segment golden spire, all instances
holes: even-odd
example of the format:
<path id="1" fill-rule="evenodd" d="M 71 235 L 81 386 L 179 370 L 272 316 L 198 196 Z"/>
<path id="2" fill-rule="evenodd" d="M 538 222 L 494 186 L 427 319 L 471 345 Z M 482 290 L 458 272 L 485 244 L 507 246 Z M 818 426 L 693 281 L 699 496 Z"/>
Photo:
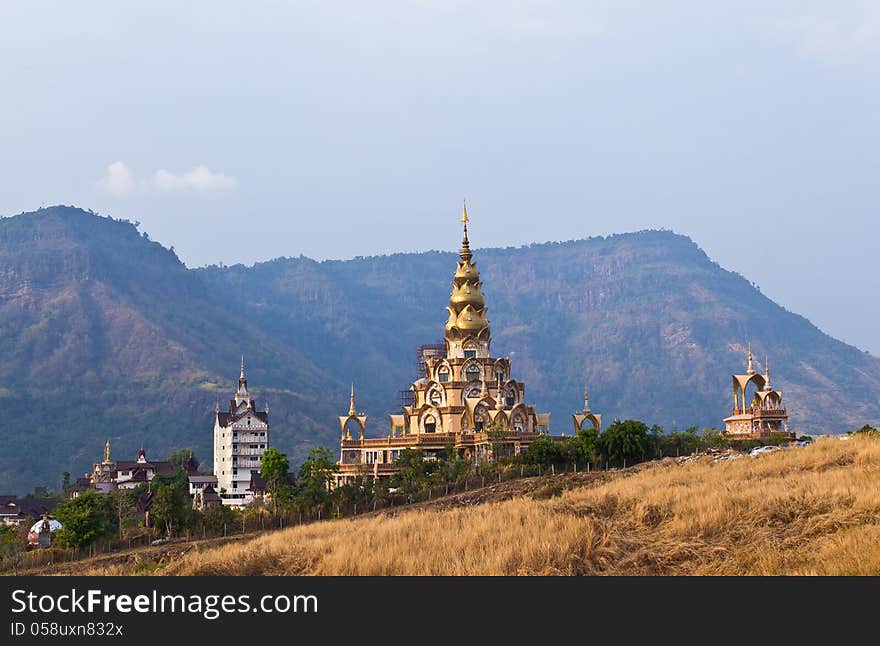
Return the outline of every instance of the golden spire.
<path id="1" fill-rule="evenodd" d="M 462 246 L 460 252 L 461 259 L 466 262 L 472 258 L 472 254 L 470 250 L 468 237 L 467 226 L 469 219 L 467 214 L 466 201 L 464 199 L 461 220 L 463 224 L 463 235 Z"/>
<path id="2" fill-rule="evenodd" d="M 109 464 L 111 460 L 110 459 L 110 443 L 109 439 L 108 439 L 105 444 L 104 453 L 104 464 Z"/>
<path id="3" fill-rule="evenodd" d="M 354 385 L 352 382 L 351 387 L 350 401 L 350 405 L 349 416 L 356 416 L 355 395 Z"/>
<path id="4" fill-rule="evenodd" d="M 748 346 L 748 361 L 747 374 L 752 375 L 756 373 L 753 366 L 753 358 L 750 340 Z"/>
<path id="5" fill-rule="evenodd" d="M 465 202 L 462 209 L 463 237 L 460 254 L 453 280 L 449 306 L 447 308 L 448 318 L 445 328 L 448 356 L 452 358 L 464 357 L 465 345 L 469 345 L 468 352 L 474 350 L 484 353 L 488 353 L 490 329 L 478 270 L 469 246 L 467 227 L 469 219 Z"/>

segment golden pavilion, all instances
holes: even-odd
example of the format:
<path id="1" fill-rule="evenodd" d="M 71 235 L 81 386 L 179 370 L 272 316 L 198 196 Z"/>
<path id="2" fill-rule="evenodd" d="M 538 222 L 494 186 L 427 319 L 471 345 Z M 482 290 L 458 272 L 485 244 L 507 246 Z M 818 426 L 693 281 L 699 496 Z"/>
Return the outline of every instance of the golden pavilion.
<path id="1" fill-rule="evenodd" d="M 772 389 L 769 365 L 769 360 L 765 358 L 764 374 L 755 371 L 752 352 L 749 344 L 746 373 L 732 375 L 733 395 L 733 408 L 731 416 L 724 419 L 725 433 L 733 439 L 749 440 L 766 438 L 773 434 L 783 434 L 789 439 L 795 439 L 795 434 L 789 430 L 787 412 L 782 403 L 782 392 Z M 754 392 L 750 403 L 747 395 L 753 388 Z"/>

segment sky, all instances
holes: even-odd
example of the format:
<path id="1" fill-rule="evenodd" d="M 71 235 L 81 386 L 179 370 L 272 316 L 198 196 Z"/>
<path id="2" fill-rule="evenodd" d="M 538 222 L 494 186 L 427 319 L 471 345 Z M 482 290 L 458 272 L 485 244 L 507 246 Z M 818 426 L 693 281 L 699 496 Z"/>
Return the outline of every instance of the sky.
<path id="1" fill-rule="evenodd" d="M 283 256 L 346 258 L 394 252 L 458 248 L 460 203 L 467 197 L 474 247 L 510 246 L 662 227 L 690 236 L 721 266 L 741 273 L 782 306 L 805 316 L 831 335 L 880 356 L 880 275 L 876 256 L 880 231 L 880 2 L 788 0 L 686 1 L 491 0 L 166 2 L 0 0 L 0 214 L 9 215 L 53 204 L 71 204 L 135 221 L 154 239 L 173 247 L 187 265 L 251 263 Z"/>

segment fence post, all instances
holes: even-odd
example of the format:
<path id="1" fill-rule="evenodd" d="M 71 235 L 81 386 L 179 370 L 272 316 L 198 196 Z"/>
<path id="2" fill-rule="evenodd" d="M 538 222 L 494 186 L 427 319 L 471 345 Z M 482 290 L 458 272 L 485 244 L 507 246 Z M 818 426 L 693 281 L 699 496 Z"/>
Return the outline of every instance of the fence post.
<path id="1" fill-rule="evenodd" d="M 554 475 L 555 477 L 555 464 L 551 464 L 551 475 Z"/>

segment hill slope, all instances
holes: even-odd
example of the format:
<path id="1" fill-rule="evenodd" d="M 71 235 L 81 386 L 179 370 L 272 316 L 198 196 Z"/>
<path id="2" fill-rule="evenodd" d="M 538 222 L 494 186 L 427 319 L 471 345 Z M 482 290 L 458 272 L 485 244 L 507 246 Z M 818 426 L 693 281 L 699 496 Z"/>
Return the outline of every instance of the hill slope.
<path id="1" fill-rule="evenodd" d="M 393 516 L 383 513 L 350 520 L 336 520 L 287 529 L 217 547 L 204 546 L 156 555 L 155 573 L 169 575 L 786 575 L 880 575 L 880 523 L 880 440 L 858 438 L 845 442 L 826 438 L 810 447 L 714 463 L 708 458 L 679 465 L 674 458 L 592 478 L 582 473 L 513 482 L 525 490 L 510 500 L 508 490 L 499 490 L 497 500 L 470 505 L 464 494 L 398 510 Z M 153 557 L 147 553 L 106 558 L 80 564 L 78 572 L 93 575 L 134 573 Z M 529 488 L 530 480 L 541 480 L 539 488 Z M 549 490 L 561 492 L 547 500 Z M 64 566 L 56 571 L 72 572 Z"/>
<path id="2" fill-rule="evenodd" d="M 104 440 L 110 436 L 116 457 L 129 456 L 143 442 L 150 455 L 164 455 L 171 447 L 190 446 L 210 462 L 212 409 L 229 398 L 242 352 L 247 357 L 249 382 L 258 400 L 270 400 L 274 443 L 299 461 L 314 443 L 334 444 L 337 434 L 335 415 L 348 409 L 348 382 L 358 383 L 358 407 L 370 415 L 368 427 L 374 435 L 388 432 L 384 414 L 396 409 L 396 394 L 414 378 L 414 347 L 441 338 L 455 254 L 435 252 L 321 262 L 292 257 L 254 265 L 188 270 L 172 252 L 151 241 L 128 222 L 102 218 L 72 207 L 54 207 L 0 220 L 0 339 L 5 354 L 0 366 L 0 390 L 7 449 L 0 454 L 0 490 L 21 492 L 39 483 L 56 484 L 63 470 L 80 473 L 99 457 Z M 757 358 L 770 354 L 775 386 L 784 390 L 794 426 L 805 432 L 837 432 L 880 421 L 880 360 L 827 336 L 804 319 L 774 304 L 742 277 L 717 266 L 688 238 L 668 232 L 649 231 L 587 240 L 475 252 L 484 281 L 496 353 L 512 355 L 515 375 L 527 381 L 527 400 L 552 413 L 554 432 L 569 431 L 569 412 L 580 407 L 583 380 L 590 382 L 593 406 L 609 419 L 630 417 L 671 426 L 717 426 L 729 407 L 729 373 L 743 369 L 745 342 L 751 338 Z"/>

